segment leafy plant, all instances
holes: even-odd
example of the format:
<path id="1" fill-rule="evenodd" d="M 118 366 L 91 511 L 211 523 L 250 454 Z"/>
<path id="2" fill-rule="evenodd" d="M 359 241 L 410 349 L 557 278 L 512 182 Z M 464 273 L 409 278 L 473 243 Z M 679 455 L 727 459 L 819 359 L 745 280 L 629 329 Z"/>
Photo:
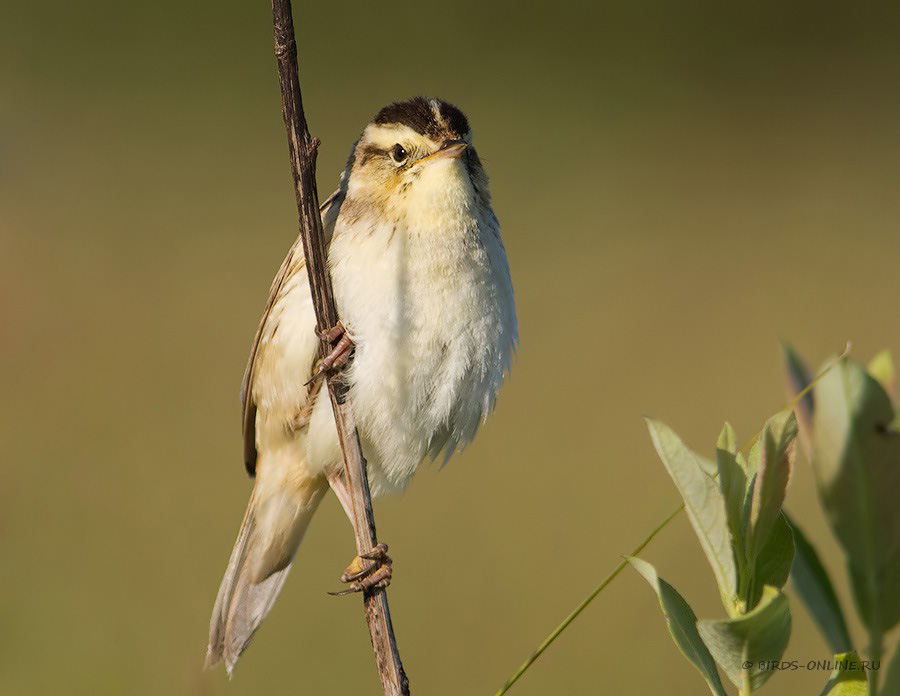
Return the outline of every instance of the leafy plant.
<path id="1" fill-rule="evenodd" d="M 793 414 L 786 410 L 769 419 L 746 458 L 737 448 L 734 430 L 726 423 L 718 440 L 715 464 L 690 450 L 668 426 L 648 418 L 647 423 L 655 448 L 685 502 L 686 512 L 713 570 L 727 618 L 699 621 L 687 603 L 671 585 L 659 578 L 652 564 L 632 557 L 628 561 L 648 581 L 657 594 L 672 637 L 681 651 L 703 676 L 711 692 L 718 696 L 726 693 L 718 671 L 719 666 L 742 694 L 749 694 L 761 687 L 773 673 L 771 666 L 780 662 L 790 637 L 791 619 L 787 598 L 782 589 L 788 578 L 795 550 L 790 526 L 781 510 L 790 476 L 797 425 Z"/>
<path id="2" fill-rule="evenodd" d="M 857 611 L 869 634 L 868 656 L 874 665 L 883 659 L 885 634 L 900 621 L 900 443 L 899 420 L 893 401 L 895 373 L 889 352 L 879 353 L 866 367 L 848 358 L 842 359 L 797 406 L 802 445 L 815 473 L 819 495 L 833 532 L 843 549 Z M 802 550 L 793 572 L 798 593 L 834 650 L 848 650 L 850 641 L 843 614 L 828 577 L 814 549 L 795 527 L 795 539 Z M 808 372 L 803 362 L 789 347 L 784 350 L 788 374 L 793 389 L 806 381 Z M 871 672 L 871 693 L 877 693 L 878 669 Z M 896 672 L 892 665 L 888 679 Z"/>
<path id="3" fill-rule="evenodd" d="M 832 649 L 834 669 L 820 696 L 863 696 L 877 693 L 886 633 L 900 621 L 900 415 L 894 405 L 895 371 L 888 352 L 878 354 L 866 368 L 847 357 L 849 349 L 811 380 L 804 362 L 788 347 L 784 353 L 793 399 L 788 408 L 769 419 L 745 454 L 737 448 L 734 430 L 726 423 L 718 439 L 715 462 L 691 451 L 668 426 L 648 418 L 651 439 L 684 502 L 664 520 L 559 624 L 495 695 L 502 696 L 629 563 L 648 582 L 656 594 L 674 643 L 699 672 L 714 696 L 726 695 L 719 668 L 743 695 L 762 687 L 782 660 L 791 632 L 791 615 L 783 589 L 788 577 Z M 838 597 L 812 543 L 782 509 L 792 468 L 796 441 L 813 466 L 821 501 L 836 537 L 844 549 L 855 605 L 868 634 L 867 660 L 861 660 L 853 645 Z M 659 576 L 652 564 L 636 557 L 682 510 L 687 514 L 712 569 L 727 617 L 701 621 L 674 587 Z M 881 695 L 900 694 L 900 645 L 886 668 Z"/>

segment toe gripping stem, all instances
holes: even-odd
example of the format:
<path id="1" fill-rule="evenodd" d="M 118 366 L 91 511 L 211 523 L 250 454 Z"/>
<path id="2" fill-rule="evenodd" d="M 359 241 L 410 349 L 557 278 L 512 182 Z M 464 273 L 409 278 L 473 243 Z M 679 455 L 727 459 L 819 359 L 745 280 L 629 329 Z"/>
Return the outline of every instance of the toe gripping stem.
<path id="1" fill-rule="evenodd" d="M 342 596 L 375 589 L 382 589 L 388 587 L 392 578 L 392 560 L 387 554 L 388 546 L 383 543 L 379 543 L 369 552 L 359 555 L 354 559 L 341 576 L 341 581 L 349 584 L 347 589 L 335 592 L 328 592 L 333 596 Z"/>

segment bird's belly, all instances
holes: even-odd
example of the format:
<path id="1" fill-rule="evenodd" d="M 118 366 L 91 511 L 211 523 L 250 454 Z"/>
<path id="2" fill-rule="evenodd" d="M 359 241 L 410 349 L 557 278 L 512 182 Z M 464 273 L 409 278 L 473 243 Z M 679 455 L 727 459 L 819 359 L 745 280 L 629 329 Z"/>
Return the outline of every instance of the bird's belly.
<path id="1" fill-rule="evenodd" d="M 374 262 L 343 265 L 333 270 L 336 295 L 357 347 L 354 359 L 347 372 L 351 404 L 369 464 L 371 484 L 375 491 L 403 489 L 422 460 L 470 441 L 491 404 L 507 363 L 498 356 L 502 317 L 492 286 L 493 279 L 474 262 L 438 265 L 412 264 L 400 249 L 385 250 Z"/>
<path id="2" fill-rule="evenodd" d="M 358 351 L 349 375 L 352 405 L 367 456 L 385 479 L 380 485 L 391 488 L 403 488 L 429 451 L 435 453 L 443 447 L 451 433 L 458 429 L 457 421 L 474 419 L 480 423 L 484 398 L 482 382 L 470 367 L 480 361 L 479 348 L 468 333 L 457 335 L 448 330 L 453 324 L 439 324 L 432 315 L 405 335 L 367 341 Z"/>

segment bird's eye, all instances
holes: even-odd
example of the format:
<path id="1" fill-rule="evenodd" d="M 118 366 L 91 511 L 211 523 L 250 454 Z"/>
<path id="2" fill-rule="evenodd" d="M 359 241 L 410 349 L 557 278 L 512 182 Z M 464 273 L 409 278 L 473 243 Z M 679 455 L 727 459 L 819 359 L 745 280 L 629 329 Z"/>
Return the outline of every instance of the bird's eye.
<path id="1" fill-rule="evenodd" d="M 399 143 L 394 145 L 391 151 L 391 155 L 394 161 L 398 163 L 402 163 L 408 158 L 408 154 L 406 150 Z"/>

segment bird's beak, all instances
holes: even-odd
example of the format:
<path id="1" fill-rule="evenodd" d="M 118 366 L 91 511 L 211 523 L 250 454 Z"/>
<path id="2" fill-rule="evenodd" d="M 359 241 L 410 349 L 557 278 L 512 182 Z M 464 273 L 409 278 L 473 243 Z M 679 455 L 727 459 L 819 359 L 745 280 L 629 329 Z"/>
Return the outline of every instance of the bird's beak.
<path id="1" fill-rule="evenodd" d="M 453 159 L 457 159 L 461 157 L 468 146 L 464 140 L 449 140 L 444 142 L 438 151 L 427 156 L 422 160 Z"/>

